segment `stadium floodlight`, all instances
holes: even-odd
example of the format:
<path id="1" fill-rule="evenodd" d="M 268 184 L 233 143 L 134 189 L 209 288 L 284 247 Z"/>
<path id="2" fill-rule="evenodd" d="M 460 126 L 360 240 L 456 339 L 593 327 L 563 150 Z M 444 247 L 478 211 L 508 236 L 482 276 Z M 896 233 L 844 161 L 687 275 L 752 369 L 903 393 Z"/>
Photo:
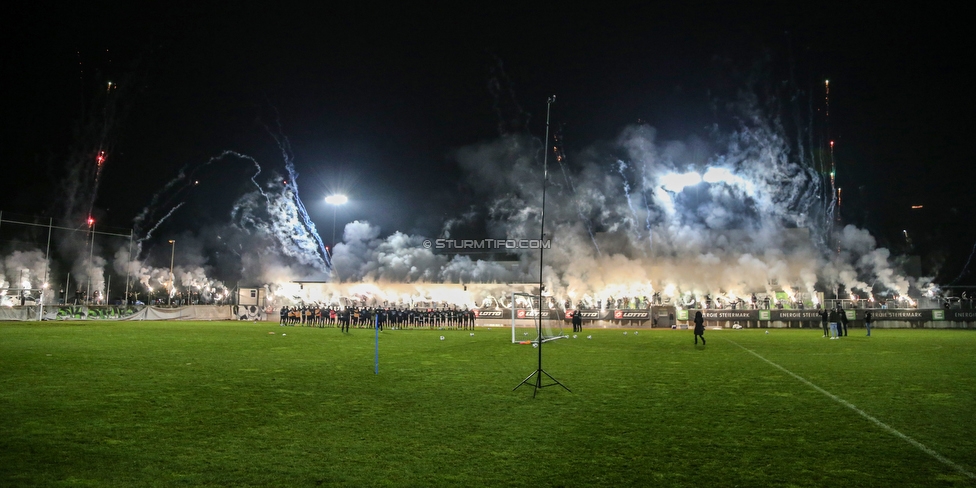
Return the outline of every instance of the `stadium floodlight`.
<path id="1" fill-rule="evenodd" d="M 341 205 L 347 203 L 349 199 L 345 195 L 341 195 L 337 194 L 338 195 L 331 195 L 325 198 L 325 202 L 333 205 Z"/>

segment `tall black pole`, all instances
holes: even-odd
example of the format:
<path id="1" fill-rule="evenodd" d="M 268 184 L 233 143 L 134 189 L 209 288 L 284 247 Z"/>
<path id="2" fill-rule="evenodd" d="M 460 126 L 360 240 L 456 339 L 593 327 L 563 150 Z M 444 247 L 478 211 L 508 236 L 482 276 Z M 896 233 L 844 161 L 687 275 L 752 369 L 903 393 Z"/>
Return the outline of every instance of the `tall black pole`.
<path id="1" fill-rule="evenodd" d="M 546 128 L 544 144 L 544 173 L 542 189 L 542 201 L 540 223 L 540 255 L 539 304 L 537 332 L 538 366 L 536 370 L 515 387 L 513 391 L 529 381 L 534 375 L 535 379 L 533 397 L 542 387 L 559 385 L 568 391 L 572 391 L 542 369 L 542 361 L 543 329 L 542 325 L 544 302 L 543 292 L 544 288 L 543 272 L 544 266 L 543 255 L 545 236 L 544 224 L 545 210 L 545 201 L 548 173 L 548 167 L 547 163 L 549 147 L 549 131 L 551 106 L 556 100 L 554 95 L 547 100 L 547 109 Z M 549 377 L 554 383 L 543 385 L 542 380 L 543 373 Z"/>
<path id="2" fill-rule="evenodd" d="M 543 340 L 542 335 L 543 331 L 542 322 L 544 281 L 543 276 L 544 262 L 543 258 L 545 235 L 544 225 L 545 219 L 545 212 L 546 194 L 548 175 L 548 167 L 547 163 L 549 150 L 549 140 L 550 118 L 551 106 L 555 100 L 555 95 L 548 97 L 547 104 L 547 111 L 546 126 L 544 144 L 544 169 L 542 187 L 542 195 L 540 225 L 540 258 L 539 301 L 538 338 L 538 370 L 542 371 L 542 348 Z M 541 376 L 537 381 L 537 386 L 541 381 Z"/>

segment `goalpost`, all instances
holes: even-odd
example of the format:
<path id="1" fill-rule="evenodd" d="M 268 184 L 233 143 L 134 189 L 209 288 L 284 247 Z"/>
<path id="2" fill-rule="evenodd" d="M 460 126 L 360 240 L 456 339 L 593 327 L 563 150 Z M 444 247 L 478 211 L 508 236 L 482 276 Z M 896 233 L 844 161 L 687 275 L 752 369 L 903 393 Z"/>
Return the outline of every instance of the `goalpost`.
<path id="1" fill-rule="evenodd" d="M 559 310 L 549 302 L 553 301 L 547 296 L 540 305 L 539 296 L 526 293 L 513 292 L 511 297 L 512 321 L 511 325 L 512 335 L 512 343 L 521 343 L 525 342 L 536 343 L 540 340 L 544 342 L 569 337 L 563 331 L 564 320 Z M 540 314 L 541 318 L 541 334 L 540 331 Z"/>

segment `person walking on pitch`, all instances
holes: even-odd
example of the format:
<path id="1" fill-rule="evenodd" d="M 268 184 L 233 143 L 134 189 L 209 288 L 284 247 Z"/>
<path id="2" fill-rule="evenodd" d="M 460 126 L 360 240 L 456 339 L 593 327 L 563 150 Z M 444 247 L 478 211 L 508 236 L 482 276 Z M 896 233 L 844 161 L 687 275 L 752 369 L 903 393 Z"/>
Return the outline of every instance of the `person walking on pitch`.
<path id="1" fill-rule="evenodd" d="M 704 320 L 701 311 L 697 311 L 694 320 L 694 328 L 695 344 L 697 345 L 699 336 L 701 337 L 702 345 L 705 345 L 705 340 L 703 335 L 704 329 Z"/>

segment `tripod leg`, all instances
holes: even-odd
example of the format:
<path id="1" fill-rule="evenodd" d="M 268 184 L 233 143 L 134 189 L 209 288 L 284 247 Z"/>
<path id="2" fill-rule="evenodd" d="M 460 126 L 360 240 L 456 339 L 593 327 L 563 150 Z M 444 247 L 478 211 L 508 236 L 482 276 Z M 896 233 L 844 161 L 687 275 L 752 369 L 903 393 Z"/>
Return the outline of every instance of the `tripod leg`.
<path id="1" fill-rule="evenodd" d="M 532 373 L 528 376 L 514 388 L 513 387 L 513 391 L 517 390 L 520 387 L 528 382 L 533 376 L 538 374 L 538 370 Z"/>
<path id="2" fill-rule="evenodd" d="M 562 387 L 568 391 L 571 392 L 571 390 L 560 382 L 547 372 L 543 370 L 540 370 L 541 372 L 551 379 L 554 383 L 549 385 L 544 385 L 547 386 L 553 386 L 558 385 Z M 541 374 L 540 377 L 541 379 Z"/>

